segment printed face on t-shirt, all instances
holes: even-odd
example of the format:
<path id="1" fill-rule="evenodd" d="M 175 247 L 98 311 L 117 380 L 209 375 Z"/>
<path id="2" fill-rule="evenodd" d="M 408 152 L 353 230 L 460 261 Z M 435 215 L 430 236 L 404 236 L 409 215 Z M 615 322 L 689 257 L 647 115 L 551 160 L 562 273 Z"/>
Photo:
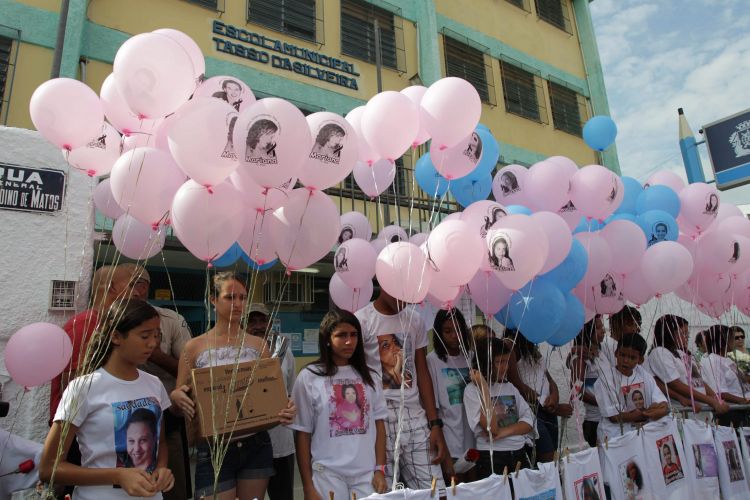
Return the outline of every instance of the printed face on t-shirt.
<path id="1" fill-rule="evenodd" d="M 574 487 L 576 494 L 576 500 L 601 500 L 603 497 L 603 493 L 600 489 L 599 482 L 599 473 L 591 473 L 593 474 L 586 475 L 574 481 Z"/>
<path id="2" fill-rule="evenodd" d="M 499 425 L 503 427 L 517 423 L 519 419 L 518 408 L 515 395 L 501 395 L 496 398 L 494 402 L 494 409 Z"/>
<path id="3" fill-rule="evenodd" d="M 330 386 L 329 407 L 329 415 L 330 437 L 336 437 L 349 435 L 366 434 L 369 426 L 369 406 L 364 385 L 358 380 L 338 380 Z"/>
<path id="4" fill-rule="evenodd" d="M 697 477 L 718 477 L 718 465 L 715 447 L 713 443 L 707 443 L 703 444 L 693 444 L 692 447 Z"/>
<path id="5" fill-rule="evenodd" d="M 469 368 L 444 368 L 441 370 L 445 387 L 448 394 L 450 405 L 459 405 L 463 403 L 463 395 L 469 375 Z"/>
<path id="6" fill-rule="evenodd" d="M 622 393 L 625 407 L 624 410 L 625 412 L 637 409 L 641 410 L 646 409 L 645 393 L 644 388 L 644 382 L 638 382 L 630 385 L 624 385 L 620 388 Z"/>
<path id="7" fill-rule="evenodd" d="M 378 345 L 382 371 L 382 379 L 384 389 L 400 389 L 403 383 L 404 387 L 408 389 L 412 387 L 412 383 L 414 370 L 413 351 L 409 345 L 405 346 L 403 341 L 404 335 L 399 333 L 387 334 L 378 336 Z"/>
<path id="8" fill-rule="evenodd" d="M 655 445 L 659 453 L 665 486 L 684 478 L 681 462 L 674 443 L 674 438 L 671 434 L 656 441 Z"/>
<path id="9" fill-rule="evenodd" d="M 114 427 L 115 449 L 117 458 L 116 467 L 136 468 L 151 472 L 155 469 L 158 448 L 161 412 L 161 408 L 156 398 L 151 397 L 128 401 L 112 403 L 114 416 Z"/>

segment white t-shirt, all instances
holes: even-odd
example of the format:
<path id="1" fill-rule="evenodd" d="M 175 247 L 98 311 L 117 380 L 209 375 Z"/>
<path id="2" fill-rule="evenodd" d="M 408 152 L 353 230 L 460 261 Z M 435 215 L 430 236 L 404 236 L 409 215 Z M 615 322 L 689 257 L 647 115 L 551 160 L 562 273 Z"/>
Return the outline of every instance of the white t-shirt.
<path id="1" fill-rule="evenodd" d="M 287 425 L 279 425 L 268 430 L 268 433 L 271 439 L 274 458 L 279 458 L 291 455 L 295 452 L 295 448 L 293 431 Z M 291 395 L 296 378 L 295 360 L 293 355 L 291 349 L 287 349 L 281 364 L 281 369 L 284 380 L 286 390 L 288 395 Z"/>
<path id="2" fill-rule="evenodd" d="M 677 351 L 680 357 L 676 357 L 667 349 L 663 347 L 655 347 L 648 355 L 647 369 L 654 377 L 658 377 L 661 381 L 667 384 L 676 380 L 688 385 L 692 384 L 694 390 L 705 394 L 705 387 L 698 368 L 694 365 L 690 356 L 681 351 Z M 691 373 L 688 378 L 687 365 L 688 361 L 691 366 Z"/>
<path id="3" fill-rule="evenodd" d="M 469 369 L 466 359 L 463 355 L 453 356 L 446 355 L 446 361 L 441 360 L 434 351 L 427 355 L 427 363 L 432 378 L 438 414 L 444 424 L 443 431 L 450 454 L 452 458 L 458 458 L 463 456 L 465 451 L 474 446 L 474 436 L 467 419 L 463 404 L 463 396 L 466 385 L 470 382 L 469 375 Z"/>
<path id="4" fill-rule="evenodd" d="M 482 409 L 479 389 L 475 384 L 471 383 L 466 386 L 464 393 L 464 404 L 469 424 L 474 432 L 477 449 L 488 451 L 515 451 L 523 448 L 526 442 L 525 435 L 516 435 L 497 440 L 491 443 L 485 429 L 480 425 L 480 418 L 482 414 Z M 502 427 L 514 424 L 518 422 L 526 422 L 533 428 L 534 422 L 532 413 L 527 403 L 515 387 L 507 382 L 502 383 L 492 383 L 490 389 L 490 395 L 495 413 L 496 413 L 499 425 Z"/>
<path id="5" fill-rule="evenodd" d="M 636 366 L 629 377 L 616 370 L 611 376 L 601 377 L 597 380 L 594 386 L 595 395 L 601 415 L 600 424 L 597 431 L 601 442 L 603 442 L 606 435 L 611 439 L 629 431 L 637 429 L 637 425 L 630 423 L 623 424 L 623 432 L 621 432 L 619 423 L 612 422 L 608 418 L 639 408 L 645 409 L 656 403 L 666 402 L 666 398 L 658 388 L 652 376 L 640 366 Z"/>
<path id="6" fill-rule="evenodd" d="M 403 372 L 404 404 L 406 408 L 421 408 L 415 363 L 415 350 L 428 347 L 427 329 L 421 316 L 415 307 L 409 305 L 396 315 L 385 315 L 377 311 L 372 303 L 355 313 L 361 324 L 368 366 L 382 378 L 383 392 L 387 400 L 401 401 L 401 376 Z"/>
<path id="7" fill-rule="evenodd" d="M 292 395 L 297 408 L 297 414 L 291 428 L 295 430 L 311 434 L 311 454 L 313 463 L 317 463 L 338 474 L 348 476 L 372 475 L 376 464 L 375 448 L 376 436 L 376 420 L 387 420 L 388 414 L 382 392 L 377 383 L 375 389 L 364 382 L 359 374 L 350 366 L 339 367 L 337 373 L 332 377 L 321 376 L 312 372 L 319 368 L 314 365 L 302 370 L 296 380 Z"/>
<path id="8" fill-rule="evenodd" d="M 603 340 L 600 346 L 600 351 L 599 356 L 602 360 L 607 362 L 613 369 L 616 365 L 616 359 L 615 352 L 619 343 L 610 336 L 606 336 Z"/>
<path id="9" fill-rule="evenodd" d="M 157 377 L 138 370 L 138 379 L 131 381 L 116 378 L 101 368 L 91 374 L 74 379 L 63 394 L 53 421 L 69 421 L 78 428 L 77 438 L 81 452 L 83 468 L 107 468 L 134 467 L 141 464 L 151 470 L 155 468 L 158 455 L 159 436 L 163 412 L 171 405 L 170 400 L 162 383 Z M 124 490 L 110 485 L 96 486 L 77 486 L 73 496 L 78 500 L 124 499 L 131 498 Z M 151 499 L 162 499 L 162 494 L 158 493 Z"/>
<path id="10" fill-rule="evenodd" d="M 738 373 L 736 365 L 731 359 L 712 353 L 704 356 L 701 360 L 701 370 L 704 382 L 718 395 L 726 393 L 742 398 L 746 397 L 743 392 L 741 383 L 738 377 Z"/>
<path id="11" fill-rule="evenodd" d="M 518 372 L 522 382 L 530 388 L 534 389 L 538 397 L 539 404 L 544 404 L 550 393 L 550 386 L 546 375 L 545 362 L 543 357 L 538 360 L 534 360 L 527 358 L 520 358 L 517 363 Z"/>

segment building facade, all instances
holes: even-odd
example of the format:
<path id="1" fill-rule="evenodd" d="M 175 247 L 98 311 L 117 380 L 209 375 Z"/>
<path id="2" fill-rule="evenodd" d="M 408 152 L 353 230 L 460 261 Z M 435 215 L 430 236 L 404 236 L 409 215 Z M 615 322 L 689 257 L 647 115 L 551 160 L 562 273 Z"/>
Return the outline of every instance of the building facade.
<path id="1" fill-rule="evenodd" d="M 566 155 L 581 165 L 600 163 L 619 173 L 615 148 L 599 155 L 586 146 L 581 136 L 583 123 L 592 115 L 610 113 L 587 0 L 323 0 L 69 0 L 60 63 L 60 76 L 80 79 L 98 92 L 104 79 L 111 73 L 114 56 L 121 44 L 132 35 L 166 27 L 182 30 L 196 41 L 206 56 L 206 76 L 231 75 L 247 83 L 258 98 L 273 96 L 287 99 L 307 113 L 325 110 L 343 114 L 364 103 L 380 90 L 399 90 L 415 83 L 427 86 L 444 76 L 459 76 L 473 83 L 483 100 L 482 123 L 489 127 L 500 144 L 500 164 L 518 163 L 526 166 L 552 155 Z M 0 125 L 33 129 L 28 110 L 29 99 L 36 87 L 50 77 L 58 34 L 61 0 L 0 0 Z M 293 283 L 282 287 L 283 269 L 264 272 L 253 284 L 255 299 L 282 303 L 280 330 L 299 335 L 294 354 L 314 354 L 304 350 L 304 338 L 311 338 L 323 313 L 328 309 L 328 280 L 333 270 L 329 260 L 315 266 L 316 273 L 296 274 Z M 434 206 L 413 181 L 412 168 L 423 147 L 404 156 L 393 187 L 376 202 L 367 199 L 349 179 L 328 191 L 343 212 L 356 209 L 370 217 L 374 231 L 393 223 L 419 230 L 428 228 Z M 206 265 L 189 255 L 174 238 L 169 238 L 165 252 L 147 263 L 153 277 L 152 292 L 162 305 L 177 306 L 198 334 L 206 325 L 205 287 Z M 106 238 L 112 222 L 97 216 L 94 264 L 110 261 L 114 253 Z M 440 209 L 452 211 L 458 207 L 449 200 Z M 11 221 L 8 227 L 21 229 Z"/>

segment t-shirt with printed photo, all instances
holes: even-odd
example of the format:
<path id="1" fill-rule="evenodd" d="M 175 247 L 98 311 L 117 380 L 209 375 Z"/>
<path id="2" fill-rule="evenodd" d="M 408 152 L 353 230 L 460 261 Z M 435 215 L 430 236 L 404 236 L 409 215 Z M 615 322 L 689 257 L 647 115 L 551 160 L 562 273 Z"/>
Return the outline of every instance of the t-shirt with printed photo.
<path id="1" fill-rule="evenodd" d="M 514 451 L 523 448 L 526 442 L 526 437 L 522 435 L 511 436 L 490 442 L 486 429 L 481 426 L 480 421 L 483 409 L 479 390 L 475 384 L 471 383 L 466 386 L 464 393 L 464 405 L 468 421 L 476 440 L 476 446 L 478 450 Z M 503 383 L 492 383 L 490 389 L 491 407 L 488 411 L 494 411 L 499 425 L 503 427 L 520 422 L 525 422 L 534 427 L 532 411 L 518 391 L 512 384 L 505 382 Z"/>
<path id="2" fill-rule="evenodd" d="M 427 355 L 427 362 L 433 384 L 438 415 L 444 422 L 443 432 L 451 457 L 456 458 L 462 456 L 466 450 L 474 446 L 474 437 L 465 414 L 463 396 L 466 385 L 469 381 L 469 369 L 466 358 L 461 354 L 454 356 L 446 355 L 446 361 L 441 360 L 434 351 Z"/>

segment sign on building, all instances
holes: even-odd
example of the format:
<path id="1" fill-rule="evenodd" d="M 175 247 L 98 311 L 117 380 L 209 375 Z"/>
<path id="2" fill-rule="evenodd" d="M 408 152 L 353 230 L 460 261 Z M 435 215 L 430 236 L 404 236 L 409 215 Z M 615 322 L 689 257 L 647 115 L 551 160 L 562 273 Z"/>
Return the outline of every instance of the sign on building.
<path id="1" fill-rule="evenodd" d="M 717 188 L 722 190 L 750 183 L 750 109 L 749 109 L 704 126 L 703 131 L 707 146 L 712 167 L 716 181 Z"/>
<path id="2" fill-rule="evenodd" d="M 0 209 L 47 213 L 53 213 L 61 210 L 63 205 L 65 186 L 65 173 L 58 170 L 21 166 L 0 162 Z"/>

